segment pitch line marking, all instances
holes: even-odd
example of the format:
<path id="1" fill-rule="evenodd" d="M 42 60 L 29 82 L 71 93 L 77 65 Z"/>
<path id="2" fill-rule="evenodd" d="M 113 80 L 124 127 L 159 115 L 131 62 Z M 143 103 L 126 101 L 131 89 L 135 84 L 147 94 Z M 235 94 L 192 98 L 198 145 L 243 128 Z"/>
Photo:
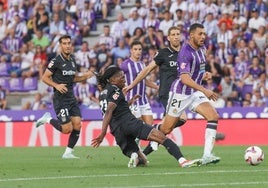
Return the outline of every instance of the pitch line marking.
<path id="1" fill-rule="evenodd" d="M 263 172 L 267 172 L 268 170 L 268 169 L 263 170 L 222 170 L 195 172 L 175 172 L 157 173 L 131 174 L 102 174 L 96 175 L 76 176 L 69 176 L 49 177 L 39 177 L 19 178 L 12 178 L 0 179 L 0 182 L 4 182 L 21 181 L 25 181 L 44 180 L 62 179 L 79 178 L 94 178 L 113 177 L 121 177 L 140 176 L 145 176 L 164 175 L 182 175 L 191 174 L 218 173 L 244 173 Z M 185 186 L 187 184 L 181 184 Z M 191 185 L 195 185 L 193 184 L 188 184 Z"/>

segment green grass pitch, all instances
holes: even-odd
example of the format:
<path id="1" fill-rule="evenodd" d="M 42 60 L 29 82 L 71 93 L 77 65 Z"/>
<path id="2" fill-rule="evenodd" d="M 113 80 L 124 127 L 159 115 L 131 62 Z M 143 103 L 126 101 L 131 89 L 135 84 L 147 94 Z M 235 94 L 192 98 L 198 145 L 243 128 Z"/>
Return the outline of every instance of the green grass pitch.
<path id="1" fill-rule="evenodd" d="M 200 187 L 205 188 L 228 188 L 232 187 L 253 188 L 264 188 L 268 187 L 268 163 L 265 159 L 259 166 L 250 166 L 243 159 L 244 151 L 248 146 L 217 146 L 215 148 L 215 153 L 222 158 L 221 163 L 210 165 L 185 169 L 179 167 L 175 159 L 167 153 L 164 147 L 161 146 L 158 151 L 154 152 L 148 156 L 149 164 L 147 167 L 127 168 L 128 158 L 123 155 L 118 147 L 101 147 L 97 149 L 89 147 L 76 147 L 75 154 L 81 157 L 80 159 L 66 160 L 60 159 L 65 148 L 61 147 L 4 148 L 0 148 L 0 188 L 100 188 L 162 188 L 191 187 L 196 188 Z M 201 157 L 203 147 L 196 146 L 194 147 L 183 146 L 181 149 L 185 156 L 192 159 Z M 268 154 L 268 146 L 260 146 L 264 152 Z"/>

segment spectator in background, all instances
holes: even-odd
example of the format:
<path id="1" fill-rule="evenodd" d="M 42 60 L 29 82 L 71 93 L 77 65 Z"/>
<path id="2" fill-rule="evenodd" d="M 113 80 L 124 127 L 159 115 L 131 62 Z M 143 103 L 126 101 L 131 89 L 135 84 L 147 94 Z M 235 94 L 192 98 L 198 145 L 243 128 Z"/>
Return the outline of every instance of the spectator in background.
<path id="1" fill-rule="evenodd" d="M 26 42 L 25 38 L 27 35 L 28 29 L 25 21 L 24 18 L 20 17 L 20 15 L 19 14 L 15 14 L 14 20 L 15 20 L 14 24 L 11 27 L 15 28 L 15 36 L 21 39 L 22 40 L 24 41 L 22 42 Z M 9 29 L 9 25 L 8 28 L 6 29 Z"/>
<path id="2" fill-rule="evenodd" d="M 259 16 L 259 14 L 258 9 L 254 7 L 254 9 L 253 7 L 250 14 L 250 18 L 248 22 L 248 26 L 251 31 L 251 32 L 255 33 L 254 32 L 258 31 L 260 26 L 262 26 L 266 27 L 267 23 L 265 19 L 261 16 Z"/>
<path id="3" fill-rule="evenodd" d="M 236 82 L 233 82 L 230 76 L 231 75 L 224 75 L 223 79 L 221 80 L 220 87 L 222 88 L 222 92 L 221 95 L 226 102 L 226 105 L 230 103 L 227 101 L 232 101 L 232 105 L 234 101 L 239 101 L 239 94 L 238 89 L 235 83 Z"/>
<path id="4" fill-rule="evenodd" d="M 262 57 L 260 51 L 257 46 L 254 40 L 250 40 L 247 44 L 247 51 L 248 59 L 251 60 L 252 60 L 254 56 L 257 56 L 260 60 L 261 61 L 265 60 L 264 59 L 263 55 Z"/>
<path id="5" fill-rule="evenodd" d="M 152 26 L 150 26 L 147 30 L 146 34 L 144 36 L 141 40 L 142 44 L 143 44 L 143 48 L 145 53 L 148 53 L 148 49 L 152 47 L 156 47 L 158 49 L 160 45 L 160 42 L 157 37 L 156 33 L 156 29 Z"/>
<path id="6" fill-rule="evenodd" d="M 168 36 L 168 29 L 174 25 L 174 23 L 172 19 L 171 20 L 171 15 L 169 11 L 167 10 L 165 10 L 164 13 L 164 18 L 161 22 L 160 20 L 159 29 L 160 30 L 162 30 L 165 38 Z"/>
<path id="7" fill-rule="evenodd" d="M 66 2 L 65 9 L 66 13 L 70 15 L 71 15 L 71 16 L 76 22 L 78 19 L 77 11 L 78 9 L 76 2 L 76 0 L 67 0 Z"/>
<path id="8" fill-rule="evenodd" d="M 201 12 L 202 17 L 208 14 L 208 13 L 212 13 L 214 18 L 217 19 L 218 19 L 219 11 L 219 7 L 215 4 L 213 0 L 206 0 L 205 2 L 205 6 L 203 10 Z"/>
<path id="9" fill-rule="evenodd" d="M 134 31 L 133 35 L 131 36 L 129 42 L 129 46 L 133 41 L 137 40 L 138 41 L 142 41 L 142 39 L 144 36 L 144 32 L 142 28 L 143 27 L 137 27 Z"/>
<path id="10" fill-rule="evenodd" d="M 99 108 L 98 91 L 97 87 L 91 84 L 87 83 L 87 81 L 85 80 L 82 82 L 80 82 L 75 85 L 74 90 L 75 95 L 79 104 L 82 108 Z"/>
<path id="11" fill-rule="evenodd" d="M 2 50 L 3 54 L 7 57 L 7 61 L 10 61 L 12 56 L 20 53 L 19 52 L 19 51 L 22 46 L 23 42 L 21 39 L 15 36 L 15 29 L 11 28 L 8 32 L 7 36 L 6 37 L 2 43 Z"/>
<path id="12" fill-rule="evenodd" d="M 143 5 L 142 6 L 141 0 L 135 0 L 135 8 L 134 6 L 131 10 L 132 12 L 132 9 L 137 9 L 138 14 L 139 14 L 142 19 L 145 19 L 146 15 L 146 11 L 147 12 Z"/>
<path id="13" fill-rule="evenodd" d="M 36 93 L 34 99 L 34 101 L 28 101 L 23 105 L 22 110 L 42 110 L 47 109 L 46 101 L 42 100 L 43 97 L 41 93 Z"/>
<path id="14" fill-rule="evenodd" d="M 7 34 L 7 28 L 4 22 L 2 17 L 0 17 L 0 41 L 3 41 Z"/>
<path id="15" fill-rule="evenodd" d="M 154 8 L 150 8 L 152 9 L 149 9 L 149 13 L 145 19 L 144 18 L 144 23 L 143 27 L 145 31 L 150 27 L 154 27 L 156 31 L 159 29 L 160 20 L 157 18 L 155 9 Z"/>
<path id="16" fill-rule="evenodd" d="M 35 15 L 33 19 L 33 29 L 35 33 L 39 30 L 41 30 L 45 33 L 48 33 L 49 31 L 49 13 L 48 13 L 44 4 L 40 3 L 37 8 L 37 10 Z"/>
<path id="17" fill-rule="evenodd" d="M 29 77 L 38 76 L 39 71 L 38 68 L 39 65 L 36 65 L 34 61 L 34 54 L 29 48 L 27 44 L 23 44 L 22 48 L 21 49 L 21 69 L 22 71 L 21 76 L 24 77 Z"/>
<path id="18" fill-rule="evenodd" d="M 49 31 L 49 36 L 51 43 L 49 46 L 48 53 L 52 53 L 54 57 L 56 55 L 58 47 L 58 39 L 59 39 L 61 35 L 65 34 L 67 32 L 63 29 L 65 28 L 65 24 L 63 20 L 60 20 L 60 16 L 59 13 L 55 12 L 52 16 L 52 21 L 50 22 Z"/>
<path id="19" fill-rule="evenodd" d="M 96 55 L 94 51 L 89 49 L 89 46 L 87 41 L 83 41 L 81 48 L 76 52 L 74 53 L 77 64 L 79 68 L 79 72 L 82 72 L 89 69 L 92 66 L 96 66 L 96 59 L 95 61 Z"/>
<path id="20" fill-rule="evenodd" d="M 176 13 L 179 8 L 181 11 L 181 17 L 183 18 L 187 18 L 188 5 L 187 1 L 179 0 L 175 0 L 173 1 L 172 2 L 172 3 L 169 9 L 169 11 L 173 16 L 174 21 L 177 21 L 176 17 L 177 19 L 177 17 Z"/>
<path id="21" fill-rule="evenodd" d="M 111 50 L 109 48 L 108 49 L 106 44 L 105 42 L 101 42 L 98 47 L 96 51 L 96 62 L 97 60 L 96 67 L 98 72 L 103 73 L 105 69 L 113 63 L 113 58 L 111 54 Z"/>
<path id="22" fill-rule="evenodd" d="M 253 34 L 253 39 L 252 37 L 253 41 L 257 44 L 256 45 L 260 51 L 260 55 L 263 56 L 264 56 L 265 49 L 268 43 L 268 34 L 266 30 L 265 31 L 265 26 L 261 26 L 263 25 L 259 26 L 258 30 Z M 268 25 L 268 22 L 267 23 Z"/>
<path id="23" fill-rule="evenodd" d="M 118 40 L 118 46 L 113 48 L 112 47 L 111 54 L 112 58 L 113 56 L 113 64 L 115 64 L 118 57 L 119 58 L 125 59 L 128 58 L 130 56 L 129 47 L 126 43 L 126 42 L 124 38 L 122 38 Z"/>
<path id="24" fill-rule="evenodd" d="M 117 21 L 114 22 L 111 27 L 111 32 L 112 36 L 114 36 L 116 40 L 116 41 L 123 37 L 125 37 L 128 32 L 128 24 L 122 12 L 119 12 L 117 15 Z"/>
<path id="25" fill-rule="evenodd" d="M 46 51 L 50 44 L 50 41 L 47 35 L 44 34 L 43 30 L 38 30 L 37 29 L 36 34 L 32 39 L 31 42 L 30 46 L 31 44 L 30 48 L 34 48 L 35 46 L 39 45 L 41 46 L 43 51 Z"/>
<path id="26" fill-rule="evenodd" d="M 98 37 L 98 41 L 97 45 L 99 45 L 103 43 L 107 45 L 105 46 L 109 49 L 110 49 L 115 46 L 116 41 L 115 40 L 115 36 L 112 35 L 110 31 L 110 26 L 108 25 L 104 25 L 103 28 L 103 33 Z"/>
<path id="27" fill-rule="evenodd" d="M 76 20 L 74 19 L 73 18 L 71 14 L 67 14 L 65 18 L 65 28 L 66 34 L 67 34 L 71 36 L 73 45 L 81 45 L 82 43 L 82 36 L 81 36 L 79 28 Z"/>
<path id="28" fill-rule="evenodd" d="M 35 48 L 35 53 L 33 58 L 33 62 L 37 67 L 38 65 L 39 78 L 41 78 L 43 74 L 45 69 L 46 69 L 47 61 L 47 55 L 45 51 L 43 51 L 42 47 L 39 45 L 38 44 Z"/>
<path id="29" fill-rule="evenodd" d="M 90 2 L 87 0 L 84 1 L 84 6 L 82 10 L 78 14 L 78 26 L 83 37 L 87 37 L 88 36 L 90 31 L 92 28 L 93 24 L 95 21 L 95 14 L 94 10 L 90 7 Z"/>
<path id="30" fill-rule="evenodd" d="M 134 35 L 134 30 L 135 32 L 136 28 L 141 28 L 143 27 L 143 23 L 144 21 L 140 15 L 138 13 L 137 9 L 132 9 L 131 8 L 132 12 L 131 11 L 128 20 L 127 18 L 128 28 L 128 35 L 129 33 L 131 37 L 132 36 Z"/>
<path id="31" fill-rule="evenodd" d="M 92 4 L 89 6 L 93 7 L 94 11 L 96 15 L 101 15 L 102 21 L 104 22 L 108 22 L 108 18 L 107 20 L 109 9 L 109 5 L 108 7 L 109 0 L 90 0 L 90 4 Z"/>
<path id="32" fill-rule="evenodd" d="M 188 18 L 191 19 L 193 18 L 193 12 L 198 12 L 196 11 L 200 12 L 200 19 L 203 20 L 204 20 L 204 17 L 206 16 L 201 15 L 201 13 L 205 7 L 205 3 L 203 1 L 197 0 L 193 0 L 193 1 L 189 3 L 188 10 Z"/>
<path id="33" fill-rule="evenodd" d="M 6 110 L 7 108 L 7 102 L 6 95 L 6 91 L 0 84 L 0 110 Z"/>
<path id="34" fill-rule="evenodd" d="M 222 22 L 218 24 L 219 30 L 219 32 L 217 34 L 217 42 L 219 41 L 223 41 L 225 43 L 225 47 L 227 48 L 231 48 L 232 46 L 232 40 L 233 38 L 232 31 L 228 30 L 227 25 L 227 23 L 226 22 Z"/>
<path id="35" fill-rule="evenodd" d="M 221 66 L 222 67 L 226 65 L 228 60 L 228 55 L 232 53 L 230 48 L 227 48 L 224 41 L 223 40 L 219 40 L 218 43 L 218 47 L 215 53 L 215 54 L 219 60 L 219 63 Z"/>

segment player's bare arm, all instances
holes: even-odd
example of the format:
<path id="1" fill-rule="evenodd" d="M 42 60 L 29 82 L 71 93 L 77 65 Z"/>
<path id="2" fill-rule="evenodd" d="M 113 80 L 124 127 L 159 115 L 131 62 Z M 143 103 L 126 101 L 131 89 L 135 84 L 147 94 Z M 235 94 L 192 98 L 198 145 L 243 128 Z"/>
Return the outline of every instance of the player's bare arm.
<path id="1" fill-rule="evenodd" d="M 108 105 L 107 109 L 104 115 L 102 125 L 102 131 L 100 135 L 93 139 L 92 140 L 92 144 L 91 142 L 92 147 L 96 148 L 99 147 L 103 140 L 105 136 L 110 122 L 112 117 L 113 112 L 117 105 L 114 103 L 113 102 L 109 102 Z"/>
<path id="2" fill-rule="evenodd" d="M 89 70 L 86 72 L 82 74 L 84 75 L 78 76 L 78 74 L 76 74 L 73 82 L 81 82 L 92 77 L 93 75 L 94 77 L 94 73 L 91 71 Z"/>
<path id="3" fill-rule="evenodd" d="M 186 74 L 181 74 L 180 77 L 183 83 L 184 84 L 196 90 L 203 92 L 208 99 L 215 101 L 217 100 L 218 96 L 217 94 L 210 90 L 205 88 L 202 86 L 198 84 L 191 78 L 189 74 L 185 73 Z"/>
<path id="4" fill-rule="evenodd" d="M 142 80 L 154 69 L 157 67 L 157 63 L 156 65 L 155 61 L 153 61 L 141 71 L 135 79 L 130 85 L 125 87 L 124 89 L 123 87 L 123 92 L 125 93 L 132 89 Z"/>
<path id="5" fill-rule="evenodd" d="M 62 93 L 62 94 L 67 92 L 68 90 L 65 83 L 64 85 L 63 83 L 61 84 L 54 82 L 51 78 L 51 77 L 53 73 L 47 69 L 46 70 L 42 76 L 42 81 L 48 85 L 51 86 L 57 90 L 61 93 Z"/>

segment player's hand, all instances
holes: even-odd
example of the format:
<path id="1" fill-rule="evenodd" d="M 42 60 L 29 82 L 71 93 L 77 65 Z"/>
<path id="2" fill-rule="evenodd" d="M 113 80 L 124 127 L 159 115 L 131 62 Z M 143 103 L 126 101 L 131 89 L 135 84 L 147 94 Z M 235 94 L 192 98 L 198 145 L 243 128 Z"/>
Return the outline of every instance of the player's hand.
<path id="1" fill-rule="evenodd" d="M 84 75 L 88 78 L 90 78 L 94 76 L 95 75 L 94 72 L 93 72 L 89 70 L 90 71 L 85 72 Z"/>
<path id="2" fill-rule="evenodd" d="M 218 98 L 218 94 L 217 94 L 214 92 L 210 90 L 206 89 L 204 92 L 204 93 L 209 100 L 211 100 L 216 101 Z"/>
<path id="3" fill-rule="evenodd" d="M 66 86 L 66 84 L 59 84 L 55 87 L 56 89 L 57 90 L 61 93 L 63 94 L 67 92 L 68 90 Z"/>
<path id="4" fill-rule="evenodd" d="M 130 86 L 125 86 L 122 90 L 123 94 L 126 95 L 128 91 L 132 89 Z"/>
<path id="5" fill-rule="evenodd" d="M 104 138 L 104 137 L 101 133 L 99 136 L 93 139 L 92 140 L 91 146 L 95 148 L 99 147 L 102 142 Z"/>

